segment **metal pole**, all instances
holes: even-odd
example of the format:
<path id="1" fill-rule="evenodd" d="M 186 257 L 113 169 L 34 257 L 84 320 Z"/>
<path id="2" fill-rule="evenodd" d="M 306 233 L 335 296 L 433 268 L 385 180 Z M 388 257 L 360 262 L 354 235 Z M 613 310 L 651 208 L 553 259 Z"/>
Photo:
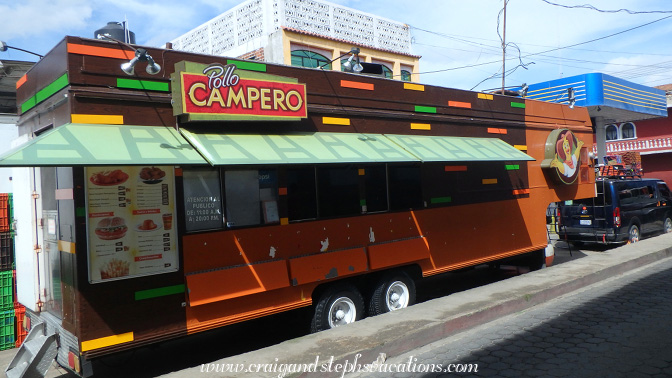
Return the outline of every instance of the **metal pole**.
<path id="1" fill-rule="evenodd" d="M 508 0 L 504 0 L 503 17 L 503 27 L 502 50 L 502 56 L 503 54 L 502 63 L 502 89 L 501 94 L 503 95 L 504 94 L 505 84 L 505 75 L 506 69 L 505 71 L 506 49 L 506 7 Z"/>

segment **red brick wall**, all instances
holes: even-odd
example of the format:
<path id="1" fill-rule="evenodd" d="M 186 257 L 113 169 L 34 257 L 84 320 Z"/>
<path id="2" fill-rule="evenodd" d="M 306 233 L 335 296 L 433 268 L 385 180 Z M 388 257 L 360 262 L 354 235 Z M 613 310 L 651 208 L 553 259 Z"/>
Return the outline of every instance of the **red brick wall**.
<path id="1" fill-rule="evenodd" d="M 249 60 L 251 59 L 260 61 L 264 61 L 265 60 L 264 55 L 264 48 L 259 48 L 259 49 L 248 52 L 242 55 L 237 57 L 237 59 Z"/>

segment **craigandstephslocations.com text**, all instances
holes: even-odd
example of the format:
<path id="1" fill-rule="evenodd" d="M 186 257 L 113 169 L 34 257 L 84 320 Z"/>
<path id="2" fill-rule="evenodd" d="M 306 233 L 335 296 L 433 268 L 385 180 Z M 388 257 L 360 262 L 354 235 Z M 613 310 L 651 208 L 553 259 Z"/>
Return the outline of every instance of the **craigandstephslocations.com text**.
<path id="1" fill-rule="evenodd" d="M 281 363 L 277 357 L 272 363 L 217 363 L 201 364 L 200 373 L 260 374 L 281 378 L 289 375 L 307 373 L 339 374 L 343 378 L 346 374 L 355 373 L 459 373 L 473 373 L 478 372 L 478 364 L 444 364 L 440 363 L 434 364 L 418 363 L 416 358 L 412 356 L 402 363 L 385 363 L 383 358 L 379 358 L 373 362 L 367 363 L 360 361 L 362 354 L 356 354 L 353 360 L 337 361 L 333 355 L 325 361 L 320 361 L 320 356 L 316 356 L 313 363 Z"/>

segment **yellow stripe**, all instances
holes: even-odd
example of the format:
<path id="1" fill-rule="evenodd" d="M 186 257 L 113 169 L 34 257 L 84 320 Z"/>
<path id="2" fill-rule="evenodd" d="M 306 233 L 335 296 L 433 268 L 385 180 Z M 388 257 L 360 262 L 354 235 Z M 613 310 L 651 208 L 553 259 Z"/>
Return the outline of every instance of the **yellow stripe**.
<path id="1" fill-rule="evenodd" d="M 404 83 L 404 89 L 419 91 L 424 91 L 424 85 L 407 83 Z"/>
<path id="2" fill-rule="evenodd" d="M 493 96 L 492 94 L 478 93 L 478 98 L 481 99 L 489 100 L 493 100 Z"/>
<path id="3" fill-rule="evenodd" d="M 100 338 L 81 342 L 81 350 L 82 352 L 90 350 L 97 349 L 105 347 L 119 344 L 129 342 L 134 340 L 133 332 L 130 332 L 122 334 L 116 335 Z"/>
<path id="4" fill-rule="evenodd" d="M 283 225 L 288 225 L 289 223 L 289 222 L 288 218 L 280 218 L 280 224 Z"/>
<path id="5" fill-rule="evenodd" d="M 323 117 L 322 120 L 323 124 L 342 125 L 350 125 L 350 119 L 346 118 L 325 117 Z"/>
<path id="6" fill-rule="evenodd" d="M 644 97 L 649 97 L 651 98 L 658 99 L 661 97 L 654 93 L 642 90 L 637 89 L 613 82 L 605 80 L 604 79 L 604 83 L 612 84 L 613 87 L 619 86 L 620 87 L 627 91 L 633 91 L 640 92 L 646 96 Z M 607 87 L 607 85 L 604 86 Z"/>
<path id="7" fill-rule="evenodd" d="M 578 84 L 583 84 L 581 87 L 585 86 L 585 81 L 577 81 L 579 82 L 567 83 L 566 83 L 558 85 L 551 87 L 542 88 L 534 90 L 530 90 L 528 91 L 528 95 L 532 93 L 548 91 L 553 89 L 560 88 L 560 90 L 564 90 L 565 92 L 568 87 L 572 87 L 576 90 L 577 87 L 573 87 Z"/>
<path id="8" fill-rule="evenodd" d="M 75 254 L 75 243 L 73 243 L 61 240 L 58 240 L 58 250 L 64 252 L 68 253 Z"/>
<path id="9" fill-rule="evenodd" d="M 527 150 L 527 146 L 525 145 L 514 145 L 513 147 L 517 149 L 522 151 L 526 151 Z"/>
<path id="10" fill-rule="evenodd" d="M 106 115 L 84 114 L 72 114 L 71 117 L 72 123 L 97 124 L 112 124 L 121 125 L 124 123 L 123 119 L 123 115 Z"/>
<path id="11" fill-rule="evenodd" d="M 411 123 L 411 129 L 418 130 L 431 130 L 431 124 L 425 124 L 415 123 Z"/>
<path id="12" fill-rule="evenodd" d="M 482 182 L 482 184 L 486 185 L 491 184 L 497 184 L 498 180 L 496 179 L 483 179 Z"/>

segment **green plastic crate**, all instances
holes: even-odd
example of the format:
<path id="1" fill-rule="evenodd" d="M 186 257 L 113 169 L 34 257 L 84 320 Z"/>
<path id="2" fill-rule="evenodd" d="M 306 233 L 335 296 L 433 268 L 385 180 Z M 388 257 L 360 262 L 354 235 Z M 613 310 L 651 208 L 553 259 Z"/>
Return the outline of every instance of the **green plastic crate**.
<path id="1" fill-rule="evenodd" d="M 14 305 L 13 290 L 13 273 L 11 269 L 6 271 L 0 271 L 0 311 L 4 311 L 6 310 L 13 309 Z"/>
<path id="2" fill-rule="evenodd" d="M 15 314 L 14 309 L 0 312 L 0 350 L 11 349 L 15 347 Z"/>

